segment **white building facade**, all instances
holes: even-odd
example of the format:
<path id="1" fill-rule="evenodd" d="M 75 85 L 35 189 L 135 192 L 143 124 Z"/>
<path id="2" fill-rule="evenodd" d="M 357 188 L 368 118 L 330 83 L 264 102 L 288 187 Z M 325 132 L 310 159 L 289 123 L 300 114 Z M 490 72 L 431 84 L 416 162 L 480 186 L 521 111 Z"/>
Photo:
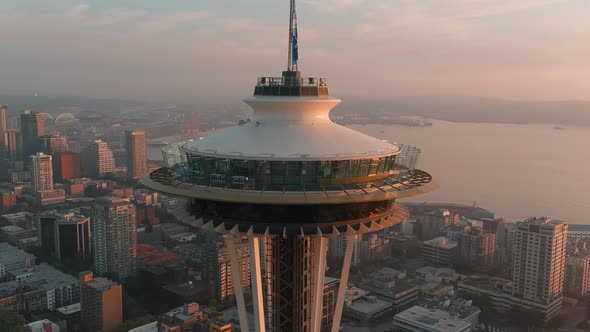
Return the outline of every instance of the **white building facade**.
<path id="1" fill-rule="evenodd" d="M 33 190 L 36 192 L 49 191 L 53 190 L 53 177 L 52 160 L 52 156 L 40 152 L 30 157 L 31 161 L 31 167 Z"/>

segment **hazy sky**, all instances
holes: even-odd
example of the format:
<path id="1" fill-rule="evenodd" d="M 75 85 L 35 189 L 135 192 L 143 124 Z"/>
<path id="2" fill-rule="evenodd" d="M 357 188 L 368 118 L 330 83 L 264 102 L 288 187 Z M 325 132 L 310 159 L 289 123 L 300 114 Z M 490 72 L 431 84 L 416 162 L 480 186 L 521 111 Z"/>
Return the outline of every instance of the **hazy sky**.
<path id="1" fill-rule="evenodd" d="M 519 99 L 590 99 L 590 0 L 298 0 L 300 30 L 300 66 L 304 75 L 327 76 L 333 95 L 410 95 L 449 94 L 491 96 Z M 251 93 L 257 76 L 279 74 L 286 66 L 288 0 L 98 0 L 82 2 L 63 0 L 2 0 L 0 6 L 0 94 L 18 93 L 63 94 L 107 97 L 158 98 L 181 98 L 217 95 L 243 96 Z"/>

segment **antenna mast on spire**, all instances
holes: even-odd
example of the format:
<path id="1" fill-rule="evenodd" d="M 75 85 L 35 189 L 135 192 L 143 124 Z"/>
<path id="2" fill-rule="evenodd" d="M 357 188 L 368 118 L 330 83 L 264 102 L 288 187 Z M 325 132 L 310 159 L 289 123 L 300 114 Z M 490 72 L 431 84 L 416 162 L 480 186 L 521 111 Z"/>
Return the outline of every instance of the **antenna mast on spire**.
<path id="1" fill-rule="evenodd" d="M 287 71 L 298 71 L 298 41 L 297 20 L 295 0 L 290 0 L 290 13 L 289 36 L 288 64 Z"/>

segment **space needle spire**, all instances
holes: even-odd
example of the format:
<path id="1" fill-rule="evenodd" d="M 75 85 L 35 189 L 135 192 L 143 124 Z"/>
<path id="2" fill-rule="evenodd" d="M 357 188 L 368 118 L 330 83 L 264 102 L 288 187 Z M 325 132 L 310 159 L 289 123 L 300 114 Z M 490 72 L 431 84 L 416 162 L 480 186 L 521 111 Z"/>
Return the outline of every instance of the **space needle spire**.
<path id="1" fill-rule="evenodd" d="M 289 36 L 288 64 L 287 71 L 298 71 L 298 60 L 299 56 L 298 47 L 298 36 L 297 17 L 295 0 L 290 0 L 290 13 Z"/>

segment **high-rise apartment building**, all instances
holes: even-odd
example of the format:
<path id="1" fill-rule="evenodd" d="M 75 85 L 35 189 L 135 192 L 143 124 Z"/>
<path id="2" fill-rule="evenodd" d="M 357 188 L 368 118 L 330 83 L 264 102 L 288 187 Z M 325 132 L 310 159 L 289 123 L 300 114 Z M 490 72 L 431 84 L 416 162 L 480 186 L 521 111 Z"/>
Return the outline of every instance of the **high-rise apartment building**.
<path id="1" fill-rule="evenodd" d="M 452 266 L 455 260 L 456 253 L 458 244 L 454 241 L 452 241 L 444 237 L 439 237 L 437 238 L 423 242 L 422 253 L 425 262 L 430 265 L 437 266 Z"/>
<path id="2" fill-rule="evenodd" d="M 82 155 L 83 164 L 82 165 L 85 175 L 92 177 L 101 177 L 114 171 L 115 165 L 113 154 L 113 152 L 106 142 L 100 140 L 96 140 L 88 145 L 83 152 Z"/>
<path id="3" fill-rule="evenodd" d="M 578 297 L 584 297 L 590 294 L 590 251 L 585 250 L 577 252 L 572 255 L 567 257 L 566 261 L 565 276 L 565 291 L 569 296 Z"/>
<path id="4" fill-rule="evenodd" d="M 127 277 L 136 275 L 137 270 L 136 227 L 136 214 L 135 207 L 127 198 L 107 197 L 101 197 L 96 200 L 92 213 L 91 219 L 93 254 L 96 274 L 103 276 L 115 275 L 122 279 Z"/>
<path id="5" fill-rule="evenodd" d="M 123 322 L 122 303 L 122 286 L 108 279 L 102 278 L 94 278 L 93 272 L 81 272 L 79 281 L 80 283 L 80 298 L 81 320 L 83 331 L 94 332 L 110 332 L 119 328 Z"/>
<path id="6" fill-rule="evenodd" d="M 49 191 L 53 190 L 53 175 L 52 160 L 52 156 L 39 152 L 34 155 L 30 156 L 31 166 L 31 174 L 33 186 L 33 190 L 36 192 Z"/>
<path id="7" fill-rule="evenodd" d="M 420 222 L 420 236 L 422 240 L 430 240 L 437 237 L 445 235 L 447 227 L 458 223 L 459 218 L 458 214 L 452 212 L 446 209 L 436 209 L 438 210 L 428 211 L 424 213 L 418 217 Z"/>
<path id="8" fill-rule="evenodd" d="M 48 154 L 52 154 L 60 152 L 64 152 L 67 151 L 67 138 L 63 136 L 56 134 L 48 134 L 37 137 L 37 147 L 38 151 Z"/>
<path id="9" fill-rule="evenodd" d="M 0 188 L 0 211 L 4 210 L 8 210 L 16 206 L 16 198 L 17 196 L 15 192 L 11 190 Z"/>
<path id="10" fill-rule="evenodd" d="M 23 150 L 23 156 L 27 157 L 36 153 L 38 148 L 38 137 L 43 136 L 45 132 L 44 131 L 44 117 L 41 113 L 35 112 L 29 110 L 25 110 L 20 117 L 21 134 L 22 138 Z"/>
<path id="11" fill-rule="evenodd" d="M 20 159 L 19 149 L 22 145 L 18 142 L 19 136 L 18 131 L 14 129 L 8 129 L 0 132 L 0 160 L 16 161 Z"/>
<path id="12" fill-rule="evenodd" d="M 215 240 L 207 244 L 203 253 L 203 256 L 206 267 L 207 278 L 214 281 L 216 288 L 215 292 L 218 299 L 222 301 L 234 294 L 234 289 L 232 271 L 229 249 L 224 240 L 224 236 L 215 241 Z M 250 288 L 250 271 L 249 246 L 246 239 L 236 239 L 235 247 L 240 273 L 241 286 L 245 289 Z"/>
<path id="13" fill-rule="evenodd" d="M 146 174 L 147 172 L 147 158 L 146 135 L 144 131 L 125 131 L 126 158 L 127 160 L 127 174 L 129 179 L 136 179 Z"/>
<path id="14" fill-rule="evenodd" d="M 564 284 L 564 275 L 566 258 L 567 224 L 547 218 L 532 218 L 517 224 L 513 269 L 513 297 L 537 304 L 536 308 L 544 314 L 547 320 L 554 316 L 561 310 Z"/>
<path id="15" fill-rule="evenodd" d="M 325 278 L 322 304 L 323 304 L 322 312 L 322 316 L 321 331 L 330 331 L 332 323 L 334 319 L 334 313 L 336 302 L 336 297 L 339 285 L 339 280 L 334 278 Z"/>
<path id="16" fill-rule="evenodd" d="M 64 259 L 85 259 L 91 255 L 91 235 L 90 218 L 82 215 L 76 211 L 67 211 L 65 212 L 53 210 L 44 212 L 39 216 L 39 224 L 41 243 L 46 252 L 54 254 L 60 261 Z"/>
<path id="17" fill-rule="evenodd" d="M 513 251 L 515 242 L 516 234 L 516 229 L 515 225 L 502 218 L 498 224 L 496 230 L 496 255 L 498 263 L 503 264 L 511 264 L 513 257 Z"/>
<path id="18" fill-rule="evenodd" d="M 53 166 L 53 173 L 55 182 L 62 183 L 68 180 L 73 179 L 80 178 L 81 174 L 81 161 L 80 154 L 72 152 L 60 152 L 52 154 Z"/>
<path id="19" fill-rule="evenodd" d="M 484 232 L 483 228 L 476 227 L 472 227 L 469 230 L 458 235 L 457 239 L 458 247 L 458 261 L 461 265 L 473 267 L 482 270 L 490 267 L 495 264 L 496 241 L 496 234 L 495 233 Z"/>
<path id="20" fill-rule="evenodd" d="M 348 245 L 349 237 L 334 237 L 329 240 L 328 247 L 328 255 L 331 257 L 342 259 L 345 257 L 346 249 Z M 361 260 L 360 243 L 362 239 L 362 235 L 355 235 L 350 243 L 353 245 L 353 249 L 351 261 L 351 266 L 358 266 Z"/>
<path id="21" fill-rule="evenodd" d="M 13 135 L 8 135 L 7 122 L 7 117 L 6 115 L 7 111 L 7 107 L 3 105 L 0 105 L 0 161 L 9 160 L 14 160 L 11 152 L 16 150 L 16 132 L 13 131 Z"/>
<path id="22" fill-rule="evenodd" d="M 6 131 L 7 129 L 7 113 L 8 109 L 7 106 L 3 105 L 0 105 L 0 132 Z"/>
<path id="23" fill-rule="evenodd" d="M 500 225 L 508 223 L 507 219 L 503 217 L 501 217 L 496 219 L 492 218 L 483 218 L 482 221 L 482 227 L 485 233 L 496 233 Z"/>
<path id="24" fill-rule="evenodd" d="M 391 257 L 392 249 L 390 240 L 384 237 L 380 237 L 375 233 L 363 235 L 362 240 L 360 243 L 360 255 L 361 261 L 365 262 L 376 261 Z"/>

